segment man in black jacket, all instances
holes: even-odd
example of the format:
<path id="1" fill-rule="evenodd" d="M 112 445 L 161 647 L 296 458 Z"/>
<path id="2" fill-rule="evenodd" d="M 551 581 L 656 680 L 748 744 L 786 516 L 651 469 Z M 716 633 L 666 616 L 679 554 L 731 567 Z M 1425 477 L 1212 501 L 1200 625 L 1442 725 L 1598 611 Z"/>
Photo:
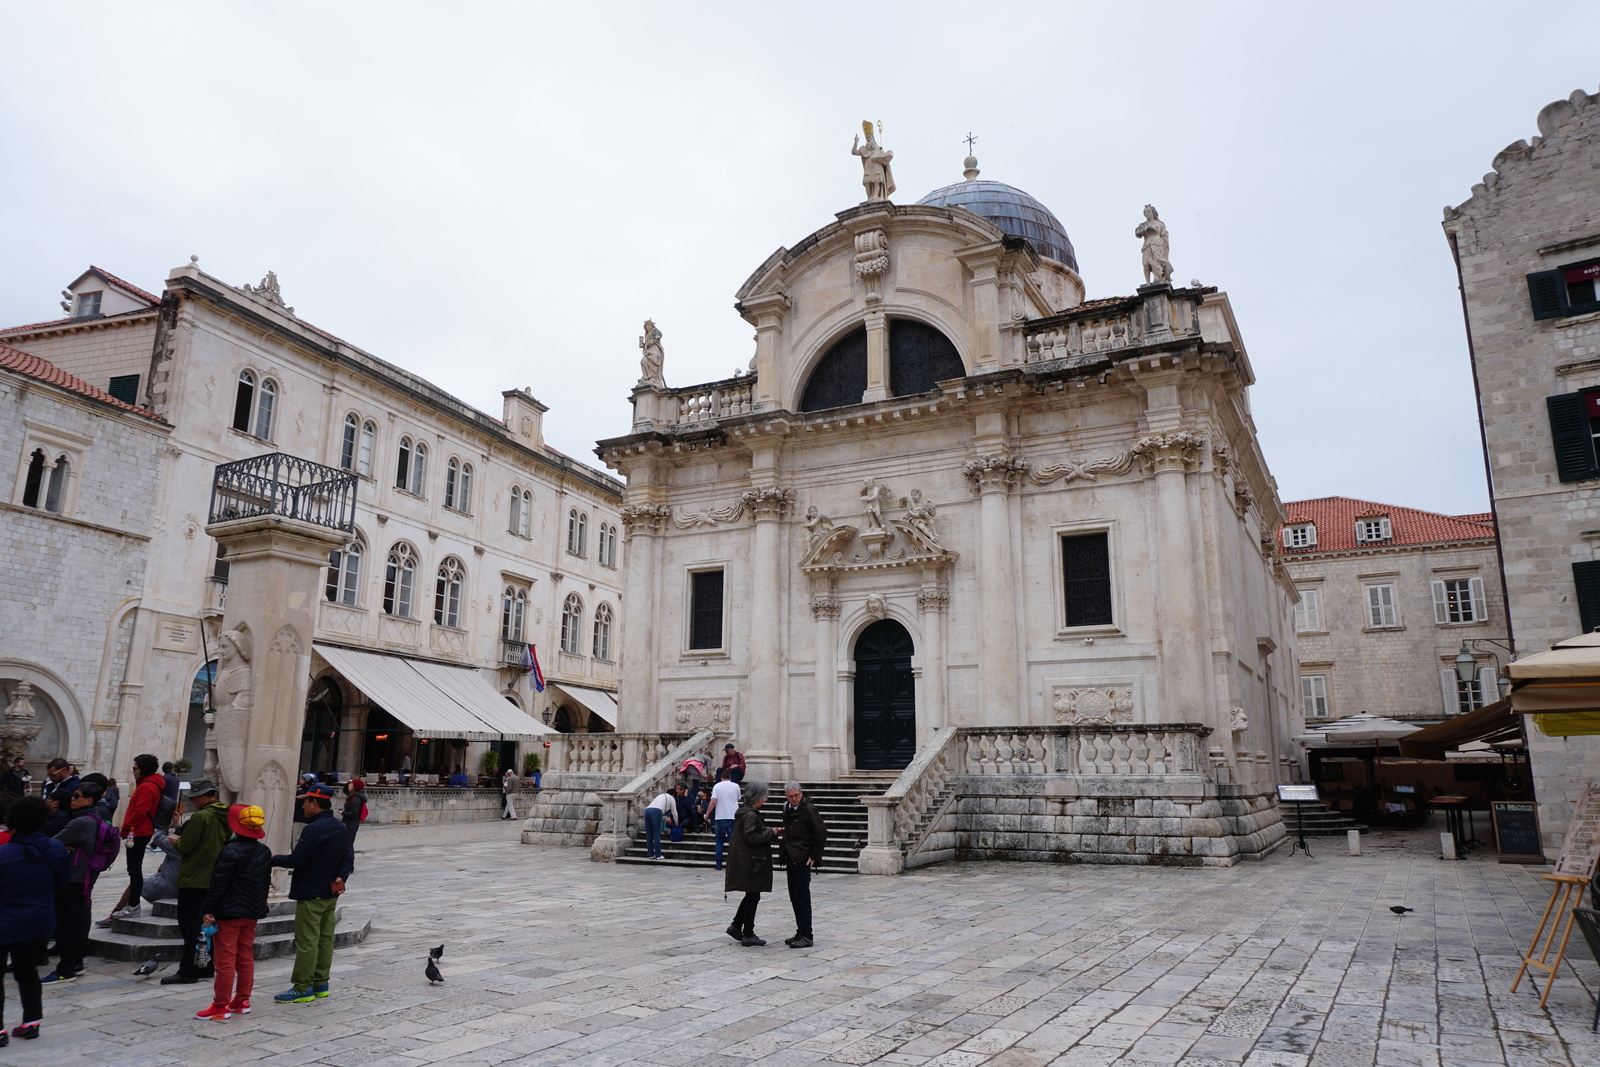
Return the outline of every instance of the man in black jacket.
<path id="1" fill-rule="evenodd" d="M 827 830 L 821 816 L 804 796 L 799 783 L 790 781 L 785 785 L 786 802 L 782 814 L 784 830 L 781 849 L 787 864 L 787 885 L 797 929 L 795 935 L 784 942 L 791 948 L 807 948 L 813 946 L 812 912 L 810 882 L 812 870 L 821 863 L 827 839 Z"/>
<path id="2" fill-rule="evenodd" d="M 280 1003 L 301 1003 L 328 996 L 336 919 L 337 897 L 345 891 L 345 881 L 353 871 L 353 850 L 342 825 L 332 812 L 332 786 L 317 784 L 308 789 L 303 798 L 301 809 L 308 820 L 291 854 L 274 856 L 271 864 L 292 869 L 289 897 L 296 901 L 295 940 L 296 954 L 291 987 L 273 998 Z"/>
<path id="3" fill-rule="evenodd" d="M 14 797 L 26 796 L 29 777 L 27 773 L 25 757 L 18 756 L 0 781 L 0 790 Z"/>

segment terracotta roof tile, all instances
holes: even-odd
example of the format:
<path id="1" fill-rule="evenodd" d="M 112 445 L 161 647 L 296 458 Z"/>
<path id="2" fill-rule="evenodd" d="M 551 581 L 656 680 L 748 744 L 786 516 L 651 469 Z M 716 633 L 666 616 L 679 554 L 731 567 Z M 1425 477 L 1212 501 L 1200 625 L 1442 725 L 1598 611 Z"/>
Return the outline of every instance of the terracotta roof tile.
<path id="1" fill-rule="evenodd" d="M 1284 550 L 1291 555 L 1302 555 L 1320 552 L 1343 551 L 1380 544 L 1397 545 L 1469 540 L 1493 540 L 1496 534 L 1487 514 L 1455 516 L 1355 499 L 1336 496 L 1284 503 L 1286 521 L 1279 528 L 1279 544 L 1283 527 L 1309 522 L 1315 524 L 1317 543 L 1314 547 Z M 1389 517 L 1391 538 L 1383 542 L 1357 542 L 1356 537 L 1356 520 L 1373 517 Z"/>
<path id="2" fill-rule="evenodd" d="M 120 409 L 155 419 L 160 419 L 154 412 L 119 400 L 108 393 L 66 372 L 49 361 L 5 344 L 0 344 L 0 367 L 52 384 L 77 394 Z"/>
<path id="3" fill-rule="evenodd" d="M 132 284 L 101 268 L 91 265 L 89 270 L 101 276 L 105 280 L 119 287 L 129 294 L 145 300 L 152 306 L 159 306 L 161 298 Z"/>

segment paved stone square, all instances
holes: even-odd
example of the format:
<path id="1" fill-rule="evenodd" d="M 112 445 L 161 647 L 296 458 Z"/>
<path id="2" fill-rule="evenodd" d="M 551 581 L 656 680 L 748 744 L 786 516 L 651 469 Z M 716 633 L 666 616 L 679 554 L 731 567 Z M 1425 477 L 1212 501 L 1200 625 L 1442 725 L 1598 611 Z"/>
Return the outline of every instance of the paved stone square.
<path id="1" fill-rule="evenodd" d="M 1565 969 L 1544 1012 L 1531 991 L 1506 991 L 1547 896 L 1537 868 L 1435 860 L 1428 836 L 1373 835 L 1367 857 L 1345 857 L 1343 840 L 1314 841 L 1315 858 L 1283 855 L 1225 870 L 956 863 L 884 879 L 830 874 L 817 879 L 817 947 L 795 952 L 780 942 L 793 931 L 781 874 L 757 921 L 768 947 L 740 948 L 723 933 L 735 907 L 711 871 L 590 864 L 583 849 L 520 846 L 516 822 L 364 830 L 348 906 L 373 911 L 372 936 L 335 957 L 332 998 L 306 1005 L 273 1005 L 271 995 L 287 985 L 289 960 L 259 966 L 254 1013 L 216 1024 L 191 1017 L 209 999 L 205 986 L 165 987 L 129 976 L 131 965 L 91 959 L 85 980 L 47 992 L 43 1037 L 0 1050 L 0 1063 L 132 1067 L 163 1064 L 357 1067 L 756 1064 L 792 1067 L 815 1064 L 1032 1067 L 1173 1064 L 1189 1067 L 1454 1067 L 1600 1064 L 1600 1039 L 1588 1032 L 1598 969 L 1575 938 L 1576 971 Z M 426 948 L 445 942 L 445 985 L 429 988 L 422 975 Z M 97 914 L 120 887 L 109 881 L 97 893 Z M 1417 909 L 1400 919 L 1387 910 L 1399 902 Z M 17 1022 L 14 990 L 8 990 L 8 1022 Z"/>

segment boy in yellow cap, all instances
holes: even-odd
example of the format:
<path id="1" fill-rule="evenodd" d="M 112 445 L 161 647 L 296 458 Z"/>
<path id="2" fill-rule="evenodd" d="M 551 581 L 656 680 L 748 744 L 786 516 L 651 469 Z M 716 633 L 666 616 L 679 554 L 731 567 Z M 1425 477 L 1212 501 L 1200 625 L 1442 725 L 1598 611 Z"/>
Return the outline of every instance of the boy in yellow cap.
<path id="1" fill-rule="evenodd" d="M 263 810 L 256 805 L 234 804 L 227 810 L 228 825 L 233 834 L 217 857 L 210 885 L 202 907 L 204 926 L 215 927 L 212 951 L 215 974 L 212 1004 L 197 1013 L 198 1018 L 224 1021 L 234 1013 L 249 1013 L 254 974 L 253 948 L 258 920 L 267 916 L 272 867 L 272 851 L 260 841 L 265 835 Z"/>

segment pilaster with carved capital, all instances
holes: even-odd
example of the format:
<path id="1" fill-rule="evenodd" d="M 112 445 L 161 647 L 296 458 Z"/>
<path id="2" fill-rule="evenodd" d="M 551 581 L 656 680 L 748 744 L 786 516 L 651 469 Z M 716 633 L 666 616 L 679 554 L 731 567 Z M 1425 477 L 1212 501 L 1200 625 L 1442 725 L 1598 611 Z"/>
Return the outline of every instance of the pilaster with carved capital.
<path id="1" fill-rule="evenodd" d="M 836 598 L 830 595 L 819 594 L 812 597 L 811 608 L 814 620 L 818 621 L 831 620 L 837 620 L 841 613 L 841 602 Z"/>
<path id="2" fill-rule="evenodd" d="M 922 613 L 941 613 L 948 610 L 949 600 L 949 594 L 947 589 L 940 587 L 924 587 L 917 592 L 917 600 L 919 608 Z"/>
<path id="3" fill-rule="evenodd" d="M 772 486 L 746 490 L 741 496 L 742 504 L 757 522 L 782 520 L 793 506 L 795 495 L 793 490 Z"/>
<path id="4" fill-rule="evenodd" d="M 670 517 L 670 508 L 666 505 L 646 505 L 625 505 L 620 514 L 624 528 L 625 540 L 631 540 L 635 534 L 653 535 L 662 532 Z"/>
<path id="5" fill-rule="evenodd" d="M 1015 486 L 1028 469 L 1028 462 L 1016 453 L 1005 452 L 993 454 L 965 462 L 963 472 L 970 482 L 973 491 L 977 493 L 1008 492 Z"/>
<path id="6" fill-rule="evenodd" d="M 1160 473 L 1164 471 L 1194 471 L 1199 469 L 1202 462 L 1204 439 L 1185 430 L 1171 433 L 1153 434 L 1140 438 L 1132 450 L 1149 473 Z"/>

